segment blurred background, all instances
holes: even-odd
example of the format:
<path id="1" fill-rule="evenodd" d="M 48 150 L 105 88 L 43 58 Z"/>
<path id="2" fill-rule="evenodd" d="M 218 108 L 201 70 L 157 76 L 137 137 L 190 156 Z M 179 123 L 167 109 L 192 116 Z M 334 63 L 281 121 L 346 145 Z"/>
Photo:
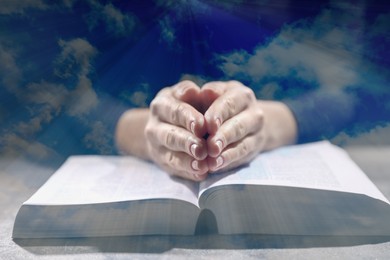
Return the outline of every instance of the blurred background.
<path id="1" fill-rule="evenodd" d="M 125 108 L 146 107 L 161 88 L 172 85 L 183 79 L 190 79 L 201 85 L 207 81 L 236 79 L 252 88 L 259 99 L 294 100 L 310 92 L 329 91 L 348 95 L 359 100 L 361 109 L 354 115 L 354 121 L 344 127 L 336 134 L 324 137 L 339 145 L 390 145 L 390 52 L 390 4 L 386 1 L 349 1 L 225 0 L 140 0 L 128 1 L 68 0 L 49 1 L 41 0 L 0 0 L 0 154 L 6 156 L 22 154 L 41 160 L 48 160 L 54 156 L 64 158 L 73 154 L 116 154 L 113 136 L 116 121 Z"/>

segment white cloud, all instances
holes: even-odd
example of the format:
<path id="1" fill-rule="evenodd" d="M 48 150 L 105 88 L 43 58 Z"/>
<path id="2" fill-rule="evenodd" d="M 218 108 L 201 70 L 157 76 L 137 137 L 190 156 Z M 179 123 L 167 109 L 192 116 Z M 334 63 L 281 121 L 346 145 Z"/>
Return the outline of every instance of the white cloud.
<path id="1" fill-rule="evenodd" d="M 150 98 L 150 87 L 148 83 L 143 83 L 138 86 L 138 88 L 128 88 L 132 90 L 126 90 L 122 92 L 121 92 L 120 96 L 121 98 L 130 102 L 130 104 L 136 107 L 147 107 L 148 105 L 148 101 Z"/>
<path id="2" fill-rule="evenodd" d="M 38 9 L 43 10 L 47 8 L 47 5 L 41 0 L 0 0 L 0 14 L 21 14 L 25 12 L 25 10 L 30 9 Z"/>
<path id="3" fill-rule="evenodd" d="M 81 75 L 87 75 L 91 70 L 91 63 L 92 59 L 97 55 L 97 51 L 87 40 L 78 38 L 68 41 L 60 40 L 59 43 L 60 47 L 62 47 L 62 51 L 57 61 L 57 66 L 61 68 L 56 70 L 56 74 L 61 77 L 66 78 L 73 76 L 77 73 Z"/>
<path id="4" fill-rule="evenodd" d="M 366 23 L 364 4 L 348 5 L 335 2 L 331 9 L 323 9 L 317 17 L 299 21 L 284 26 L 281 31 L 271 38 L 265 44 L 259 45 L 251 52 L 240 50 L 217 56 L 219 68 L 223 71 L 226 77 L 244 81 L 253 87 L 258 97 L 266 99 L 273 99 L 285 93 L 290 94 L 301 94 L 299 84 L 307 88 L 306 84 L 321 91 L 328 90 L 341 94 L 346 94 L 340 91 L 347 87 L 352 87 L 367 92 L 382 101 L 388 94 L 388 71 L 382 68 L 378 68 L 366 58 L 369 51 L 371 56 L 375 56 L 380 44 L 371 45 L 369 37 L 378 35 L 386 39 L 386 33 L 389 27 L 387 22 L 389 18 L 386 14 L 379 16 L 372 25 Z M 365 131 L 368 126 L 361 125 L 361 128 L 355 128 L 355 136 L 340 135 L 334 140 L 340 143 L 388 143 L 390 139 L 389 127 L 382 128 L 378 127 L 369 133 L 361 134 L 357 132 Z M 387 47 L 380 37 L 382 45 Z M 297 85 L 288 85 L 291 81 Z M 346 110 L 339 113 L 348 114 Z M 285 88 L 284 81 L 289 89 Z M 356 93 L 351 93 L 351 98 Z M 382 110 L 381 115 L 385 114 Z"/>
<path id="5" fill-rule="evenodd" d="M 73 116 L 82 116 L 86 114 L 98 105 L 98 98 L 96 93 L 92 86 L 92 83 L 88 76 L 92 69 L 92 61 L 98 51 L 87 41 L 83 39 L 77 38 L 69 41 L 60 40 L 58 44 L 62 47 L 62 51 L 57 61 L 60 67 L 56 72 L 57 75 L 63 78 L 68 78 L 72 77 L 77 79 L 77 83 L 72 91 L 69 91 L 67 107 L 67 112 Z"/>
<path id="6" fill-rule="evenodd" d="M 266 78 L 270 79 L 274 79 L 291 77 L 313 83 L 317 84 L 322 87 L 337 89 L 350 85 L 356 84 L 359 80 L 359 76 L 356 71 L 361 61 L 358 53 L 361 47 L 361 45 L 355 35 L 345 28 L 352 22 L 340 15 L 339 11 L 325 10 L 313 21 L 302 21 L 292 25 L 286 25 L 276 37 L 269 41 L 266 45 L 258 46 L 253 53 L 249 53 L 243 50 L 224 55 L 220 55 L 216 58 L 221 61 L 219 68 L 229 77 L 243 77 L 254 83 L 258 83 Z"/>
<path id="7" fill-rule="evenodd" d="M 20 91 L 18 87 L 19 87 L 21 76 L 22 73 L 16 63 L 16 53 L 10 49 L 8 47 L 8 49 L 4 47 L 0 44 L 0 76 L 2 85 L 11 93 L 16 95 L 20 95 Z"/>
<path id="8" fill-rule="evenodd" d="M 41 131 L 44 124 L 50 123 L 52 119 L 60 113 L 65 102 L 69 94 L 64 86 L 50 83 L 43 81 L 39 83 L 32 83 L 28 85 L 24 92 L 26 93 L 20 97 L 29 111 L 30 117 L 29 121 L 21 121 L 15 125 L 13 132 L 18 134 L 21 136 L 30 138 Z"/>
<path id="9" fill-rule="evenodd" d="M 83 75 L 81 75 L 78 80 L 79 80 L 78 85 L 77 83 L 76 89 L 70 92 L 70 97 L 67 104 L 67 112 L 72 116 L 82 116 L 87 114 L 98 105 L 98 97 L 95 91 L 92 86 L 90 79 Z"/>
<path id="10" fill-rule="evenodd" d="M 121 10 L 117 8 L 111 3 L 104 5 L 94 0 L 90 0 L 89 3 L 92 9 L 92 11 L 88 16 L 87 22 L 90 28 L 91 29 L 95 28 L 99 21 L 103 22 L 109 32 L 110 32 L 117 36 L 126 36 L 130 35 L 133 31 L 137 23 L 137 19 L 134 15 L 122 12 Z"/>
<path id="11" fill-rule="evenodd" d="M 136 24 L 135 18 L 132 16 L 124 14 L 118 9 L 113 6 L 112 4 L 108 4 L 103 7 L 103 9 L 102 13 L 105 21 L 109 30 L 120 36 L 125 36 L 130 34 L 133 30 Z"/>
<path id="12" fill-rule="evenodd" d="M 171 48 L 175 43 L 174 47 L 182 50 L 182 46 L 178 46 L 178 42 L 176 42 L 178 32 L 181 28 L 182 23 L 194 22 L 199 14 L 210 13 L 210 7 L 206 4 L 201 1 L 195 0 L 155 0 L 156 5 L 164 9 L 167 14 L 173 11 L 175 14 L 174 16 L 170 15 L 161 16 L 163 17 L 159 20 L 160 32 L 160 40 L 165 41 Z"/>
<path id="13" fill-rule="evenodd" d="M 41 118 L 37 117 L 33 118 L 32 118 L 27 122 L 20 122 L 17 127 L 17 132 L 22 134 L 25 135 L 30 135 L 34 134 L 42 129 L 41 125 L 42 121 Z"/>
<path id="14" fill-rule="evenodd" d="M 54 70 L 56 75 L 65 80 L 71 78 L 75 85 L 63 85 L 59 83 L 53 83 L 48 81 L 43 78 L 38 82 L 33 82 L 23 86 L 20 81 L 23 77 L 23 72 L 15 62 L 18 58 L 16 54 L 10 50 L 6 50 L 0 44 L 0 75 L 2 75 L 2 82 L 13 95 L 17 98 L 20 105 L 28 111 L 29 120 L 21 119 L 6 129 L 2 129 L 2 136 L 0 136 L 1 153 L 13 154 L 23 151 L 29 153 L 35 150 L 38 156 L 42 157 L 50 155 L 50 149 L 41 144 L 34 141 L 37 135 L 57 116 L 63 111 L 84 121 L 80 123 L 86 123 L 85 116 L 95 108 L 99 102 L 98 97 L 92 86 L 92 82 L 89 78 L 89 74 L 93 69 L 92 62 L 97 53 L 96 49 L 90 44 L 86 40 L 77 38 L 69 41 L 60 40 L 59 44 L 62 49 L 56 61 Z"/>
<path id="15" fill-rule="evenodd" d="M 49 158 L 57 153 L 53 150 L 45 145 L 39 142 L 29 140 L 18 135 L 13 133 L 9 133 L 4 135 L 0 140 L 0 153 L 4 156 L 8 156 L 13 157 L 22 154 L 29 156 L 36 159 L 45 159 Z"/>
<path id="16" fill-rule="evenodd" d="M 98 122 L 94 122 L 91 126 L 91 131 L 85 135 L 83 141 L 86 145 L 87 148 L 91 148 L 97 151 L 101 154 L 109 154 L 113 152 L 113 148 L 110 141 L 112 140 L 112 135 L 105 125 L 100 121 L 96 121 Z"/>
<path id="17" fill-rule="evenodd" d="M 167 17 L 165 17 L 159 21 L 159 23 L 161 34 L 161 39 L 167 43 L 170 47 L 173 44 L 176 39 L 176 31 L 172 24 L 172 21 Z"/>
<path id="18" fill-rule="evenodd" d="M 44 80 L 38 83 L 32 83 L 28 85 L 26 90 L 28 94 L 26 97 L 27 102 L 30 103 L 47 105 L 54 110 L 58 112 L 60 111 L 61 107 L 64 103 L 70 92 L 62 85 L 51 83 Z"/>
<path id="19" fill-rule="evenodd" d="M 372 145 L 377 146 L 386 145 L 390 145 L 390 124 L 388 124 L 384 126 L 378 126 L 365 133 L 362 133 L 356 136 L 350 136 L 343 132 L 338 135 L 332 139 L 332 142 L 339 144 L 346 145 Z"/>
<path id="20" fill-rule="evenodd" d="M 148 93 L 147 93 L 143 91 L 135 91 L 130 97 L 130 102 L 136 106 L 139 107 L 147 107 L 147 100 L 149 96 Z"/>
<path id="21" fill-rule="evenodd" d="M 62 1 L 64 5 L 64 6 L 69 8 L 73 7 L 74 3 L 78 0 L 62 0 Z"/>
<path id="22" fill-rule="evenodd" d="M 170 11 L 173 10 L 175 13 L 175 17 L 177 18 L 179 22 L 184 19 L 188 20 L 189 15 L 190 16 L 195 16 L 200 13 L 210 12 L 210 7 L 206 4 L 201 1 L 197 0 L 155 0 L 156 5 Z M 227 2 L 226 6 L 230 4 L 228 3 Z M 238 1 L 236 0 L 234 4 L 232 6 Z"/>
<path id="23" fill-rule="evenodd" d="M 12 147 L 10 142 L 15 142 L 14 146 L 16 150 L 25 149 L 22 147 L 27 147 L 27 140 L 42 130 L 42 125 L 51 121 L 54 115 L 58 114 L 62 100 L 64 91 L 65 91 L 63 87 L 43 81 L 39 83 L 32 83 L 23 88 L 22 81 L 24 75 L 22 70 L 15 61 L 18 59 L 17 53 L 10 48 L 6 49 L 0 45 L 0 74 L 2 77 L 2 84 L 8 91 L 12 95 L 16 97 L 21 106 L 28 110 L 30 118 L 26 121 L 21 120 L 13 124 L 10 129 L 1 129 L 3 130 L 0 142 L 5 145 L 5 149 L 9 153 L 13 152 Z M 18 116 L 17 112 L 13 111 L 13 116 Z M 42 147 L 40 146 L 34 145 L 34 147 Z"/>
<path id="24" fill-rule="evenodd" d="M 264 99 L 273 99 L 276 95 L 277 92 L 280 87 L 276 82 L 269 82 L 271 83 L 267 83 L 258 91 L 257 91 L 256 95 L 261 97 Z"/>

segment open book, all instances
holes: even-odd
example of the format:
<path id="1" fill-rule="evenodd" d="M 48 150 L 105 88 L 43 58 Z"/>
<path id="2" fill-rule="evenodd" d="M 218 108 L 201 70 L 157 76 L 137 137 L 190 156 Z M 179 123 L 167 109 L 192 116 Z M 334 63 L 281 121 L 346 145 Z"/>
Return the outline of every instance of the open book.
<path id="1" fill-rule="evenodd" d="M 36 193 L 22 205 L 16 217 L 13 233 L 13 238 L 68 237 L 134 235 L 160 234 L 189 235 L 206 230 L 223 234 L 275 234 L 300 235 L 390 235 L 390 203 L 348 156 L 346 152 L 328 142 L 320 142 L 286 147 L 261 154 L 249 164 L 229 172 L 213 174 L 200 184 L 172 177 L 152 164 L 132 157 L 112 156 L 71 156 Z"/>

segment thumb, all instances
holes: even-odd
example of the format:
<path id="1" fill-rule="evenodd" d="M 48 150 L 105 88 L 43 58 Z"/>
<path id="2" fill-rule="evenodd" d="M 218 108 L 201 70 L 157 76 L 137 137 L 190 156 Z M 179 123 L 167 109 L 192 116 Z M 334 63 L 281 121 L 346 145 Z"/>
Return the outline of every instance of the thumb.
<path id="1" fill-rule="evenodd" d="M 209 82 L 202 86 L 200 93 L 201 98 L 202 102 L 201 104 L 202 108 L 202 113 L 204 114 L 209 108 L 215 100 L 226 92 L 226 87 L 224 82 Z"/>
<path id="2" fill-rule="evenodd" d="M 200 94 L 200 87 L 193 82 L 188 80 L 186 80 L 180 82 L 173 86 L 173 93 L 174 97 L 183 102 L 187 103 L 199 111 L 201 101 Z"/>

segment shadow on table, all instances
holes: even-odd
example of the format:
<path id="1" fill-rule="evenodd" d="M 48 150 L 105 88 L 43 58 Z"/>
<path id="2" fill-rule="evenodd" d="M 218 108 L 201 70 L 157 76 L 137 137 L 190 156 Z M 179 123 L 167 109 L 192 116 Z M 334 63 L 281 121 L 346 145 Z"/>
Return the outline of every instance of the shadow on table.
<path id="1" fill-rule="evenodd" d="M 71 254 L 101 252 L 108 252 L 151 253 L 161 253 L 175 248 L 192 249 L 260 249 L 273 248 L 277 249 L 296 248 L 333 247 L 353 246 L 367 244 L 376 244 L 390 241 L 390 236 L 370 237 L 330 236 L 288 236 L 266 235 L 196 235 L 194 236 L 143 236 L 121 237 L 106 237 L 84 238 L 60 239 L 15 239 L 14 242 L 28 251 L 35 254 Z"/>

